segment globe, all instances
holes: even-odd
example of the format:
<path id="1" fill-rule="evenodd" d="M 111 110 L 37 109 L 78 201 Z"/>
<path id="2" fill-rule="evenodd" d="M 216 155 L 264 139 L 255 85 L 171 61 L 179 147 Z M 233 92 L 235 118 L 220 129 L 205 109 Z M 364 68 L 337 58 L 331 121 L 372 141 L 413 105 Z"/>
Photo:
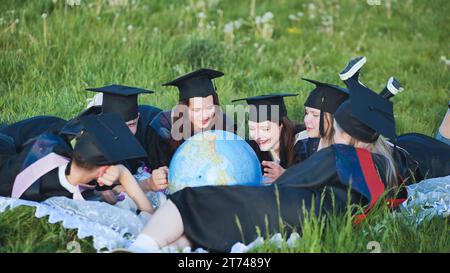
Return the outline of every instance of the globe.
<path id="1" fill-rule="evenodd" d="M 262 176 L 260 163 L 255 153 L 248 143 L 240 137 L 228 131 L 217 130 L 205 131 L 207 132 L 198 133 L 186 140 L 177 150 L 173 156 L 169 166 L 169 172 L 168 176 L 169 186 L 169 192 L 173 193 L 186 187 L 193 187 L 211 185 L 238 185 L 255 186 L 262 185 Z"/>

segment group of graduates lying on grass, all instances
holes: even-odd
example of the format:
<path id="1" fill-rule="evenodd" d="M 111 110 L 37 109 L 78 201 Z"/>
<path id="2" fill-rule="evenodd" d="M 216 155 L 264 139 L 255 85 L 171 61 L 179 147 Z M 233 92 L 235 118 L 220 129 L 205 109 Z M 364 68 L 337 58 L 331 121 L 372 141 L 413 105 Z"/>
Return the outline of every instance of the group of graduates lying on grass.
<path id="1" fill-rule="evenodd" d="M 382 92 L 375 92 L 360 82 L 360 71 L 366 61 L 365 56 L 351 60 L 339 75 L 346 88 L 309 79 L 303 79 L 315 85 L 304 104 L 304 123 L 298 125 L 289 119 L 284 99 L 297 94 L 265 94 L 257 97 L 237 98 L 248 103 L 248 142 L 259 157 L 267 186 L 211 186 L 189 187 L 167 195 L 168 200 L 156 209 L 147 198 L 146 192 L 168 191 L 168 165 L 177 148 L 191 135 L 209 130 L 225 130 L 236 133 L 239 122 L 230 119 L 221 111 L 218 94 L 212 79 L 225 75 L 219 71 L 203 68 L 180 77 L 163 85 L 179 87 L 179 103 L 172 109 L 165 111 L 150 105 L 138 105 L 138 94 L 154 92 L 145 89 L 116 85 L 87 89 L 100 93 L 95 96 L 90 107 L 69 121 L 53 116 L 38 116 L 0 127 L 0 196 L 40 201 L 57 195 L 80 200 L 103 200 L 113 204 L 118 202 L 117 195 L 123 191 L 134 201 L 141 213 L 148 213 L 150 219 L 141 233 L 127 251 L 136 252 L 157 252 L 164 246 L 201 247 L 211 251 L 226 252 L 237 241 L 251 242 L 258 237 L 257 229 L 263 234 L 280 232 L 280 217 L 290 233 L 302 230 L 303 211 L 311 211 L 316 214 L 343 213 L 351 203 L 365 207 L 365 213 L 355 215 L 355 222 L 363 220 L 378 200 L 386 200 L 388 206 L 394 208 L 407 199 L 406 185 L 430 178 L 450 175 L 450 109 L 446 115 L 435 138 L 416 133 L 396 136 L 392 98 L 403 90 L 401 84 L 391 76 Z M 137 181 L 134 174 L 147 172 L 150 178 Z M 184 120 L 181 127 L 173 126 Z"/>

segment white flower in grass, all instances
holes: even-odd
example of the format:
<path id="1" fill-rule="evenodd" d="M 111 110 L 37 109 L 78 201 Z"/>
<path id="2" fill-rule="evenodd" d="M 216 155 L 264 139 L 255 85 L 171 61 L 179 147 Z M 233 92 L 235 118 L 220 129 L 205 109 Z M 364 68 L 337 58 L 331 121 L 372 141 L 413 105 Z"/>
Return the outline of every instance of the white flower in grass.
<path id="1" fill-rule="evenodd" d="M 234 21 L 234 27 L 235 29 L 239 29 L 243 24 L 243 22 L 244 22 L 242 18 L 237 19 L 239 20 Z"/>
<path id="2" fill-rule="evenodd" d="M 315 4 L 311 3 L 308 6 L 309 19 L 314 19 L 316 16 L 316 8 Z"/>
<path id="3" fill-rule="evenodd" d="M 47 14 L 45 13 L 44 12 L 41 16 L 43 20 L 44 18 L 44 21 L 47 17 Z"/>
<path id="4" fill-rule="evenodd" d="M 270 21 L 274 17 L 273 13 L 269 11 L 270 12 L 266 12 L 263 16 L 261 20 L 263 22 L 261 23 L 266 23 Z"/>
<path id="5" fill-rule="evenodd" d="M 127 6 L 128 4 L 128 0 L 108 0 L 108 4 L 111 6 Z"/>
<path id="6" fill-rule="evenodd" d="M 81 1 L 82 0 L 66 0 L 66 4 L 70 6 L 80 5 Z"/>
<path id="7" fill-rule="evenodd" d="M 234 28 L 234 22 L 230 22 L 224 25 L 225 41 L 228 46 L 231 46 L 233 44 L 234 36 L 234 32 L 233 34 Z"/>
<path id="8" fill-rule="evenodd" d="M 450 65 L 450 59 L 448 59 L 444 56 L 441 56 L 440 58 L 446 65 Z"/>
<path id="9" fill-rule="evenodd" d="M 18 19 L 17 19 L 15 20 L 15 24 L 17 24 L 21 21 Z"/>
<path id="10" fill-rule="evenodd" d="M 133 29 L 133 25 L 128 25 L 127 29 L 130 33 Z"/>
<path id="11" fill-rule="evenodd" d="M 298 18 L 305 16 L 304 15 L 304 13 L 303 12 L 299 12 L 296 14 Z"/>
<path id="12" fill-rule="evenodd" d="M 122 40 L 123 43 L 126 43 L 127 42 L 127 38 L 125 37 L 123 37 Z"/>
<path id="13" fill-rule="evenodd" d="M 197 18 L 202 19 L 206 18 L 206 14 L 204 12 L 200 12 L 197 14 Z"/>
<path id="14" fill-rule="evenodd" d="M 288 16 L 288 20 L 289 19 L 293 21 L 299 21 L 299 18 L 295 15 L 292 14 Z"/>
<path id="15" fill-rule="evenodd" d="M 231 22 L 224 25 L 224 32 L 227 33 L 232 33 L 234 29 L 234 25 L 233 22 Z"/>
<path id="16" fill-rule="evenodd" d="M 258 25 L 262 23 L 262 20 L 260 16 L 256 16 L 255 19 L 255 23 Z"/>

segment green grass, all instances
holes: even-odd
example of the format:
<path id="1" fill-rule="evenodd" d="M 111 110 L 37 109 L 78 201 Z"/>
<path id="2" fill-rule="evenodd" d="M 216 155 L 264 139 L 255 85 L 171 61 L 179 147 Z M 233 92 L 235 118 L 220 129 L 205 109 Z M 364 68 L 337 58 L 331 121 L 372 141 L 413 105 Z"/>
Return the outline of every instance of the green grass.
<path id="1" fill-rule="evenodd" d="M 202 66 L 223 70 L 226 76 L 216 81 L 222 105 L 228 105 L 234 98 L 272 92 L 299 92 L 298 97 L 287 100 L 289 114 L 294 120 L 302 121 L 303 104 L 312 86 L 300 79 L 306 77 L 340 84 L 338 73 L 352 56 L 366 55 L 368 61 L 362 73 L 362 81 L 375 90 L 381 90 L 390 75 L 395 75 L 405 87 L 405 91 L 394 99 L 398 133 L 415 132 L 434 135 L 445 112 L 450 90 L 449 66 L 441 60 L 441 56 L 449 57 L 450 7 L 446 0 L 418 0 L 390 1 L 390 8 L 381 0 L 381 5 L 372 6 L 361 0 L 324 0 L 314 1 L 315 10 L 309 7 L 310 1 L 256 0 L 255 14 L 261 16 L 269 10 L 274 16 L 270 24 L 275 29 L 269 40 L 261 37 L 251 13 L 251 1 L 217 0 L 202 1 L 190 0 L 145 1 L 132 0 L 124 7 L 110 6 L 106 0 L 81 0 L 81 6 L 69 7 L 64 0 L 53 1 L 2 0 L 0 6 L 0 121 L 11 123 L 32 116 L 46 114 L 69 118 L 85 108 L 87 98 L 93 96 L 83 88 L 115 83 L 140 86 L 157 91 L 156 94 L 141 96 L 140 102 L 168 109 L 176 103 L 178 95 L 176 90 L 160 86 L 163 82 Z M 339 223 L 326 228 L 322 233 L 335 235 L 312 237 L 296 251 L 366 251 L 367 240 L 380 240 L 385 251 L 448 251 L 448 231 L 447 220 L 434 220 L 413 229 L 407 223 L 392 219 L 390 214 L 381 214 L 379 222 L 386 223 L 385 232 L 377 233 L 370 227 L 340 233 Z M 27 209 L 1 214 L 0 251 L 65 251 L 65 243 L 75 236 L 72 231 L 65 231 L 58 225 L 48 225 L 45 220 L 35 220 Z M 224 25 L 241 17 L 243 21 L 242 27 L 234 30 L 233 42 L 224 32 Z M 11 229 L 3 223 L 10 219 L 21 219 L 20 224 Z M 299 21 L 289 20 L 288 15 L 304 12 Z M 5 237 L 7 233 L 27 228 L 29 232 Z M 324 21 L 327 16 L 332 16 L 332 23 Z M 203 20 L 199 14 L 206 14 Z"/>

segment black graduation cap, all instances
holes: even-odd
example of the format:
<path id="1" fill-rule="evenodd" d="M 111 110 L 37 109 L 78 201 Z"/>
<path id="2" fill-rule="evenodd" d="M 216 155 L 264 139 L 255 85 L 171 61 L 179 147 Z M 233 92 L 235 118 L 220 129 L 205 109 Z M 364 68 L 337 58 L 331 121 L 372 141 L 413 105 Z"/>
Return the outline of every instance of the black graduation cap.
<path id="1" fill-rule="evenodd" d="M 340 87 L 336 85 L 325 83 L 310 79 L 302 78 L 304 80 L 312 83 L 316 85 L 315 89 L 312 90 L 304 104 L 304 106 L 313 108 L 321 110 L 320 119 L 320 124 L 319 128 L 320 134 L 323 138 L 325 136 L 323 120 L 323 113 L 326 112 L 333 114 L 336 110 L 344 101 L 348 99 L 349 93 L 347 89 Z"/>
<path id="2" fill-rule="evenodd" d="M 87 109 L 86 109 L 73 118 L 68 121 L 60 131 L 59 134 L 64 135 L 70 140 L 80 135 L 82 130 L 83 130 L 83 126 L 81 122 L 81 118 L 88 115 L 96 115 L 100 114 L 102 110 L 102 106 L 92 106 Z"/>
<path id="3" fill-rule="evenodd" d="M 78 138 L 74 148 L 74 151 L 79 153 L 88 163 L 98 166 L 116 164 L 122 161 L 129 159 L 147 157 L 146 152 L 126 125 L 124 120 L 116 113 L 110 113 L 98 115 L 88 115 L 81 118 L 81 123 L 83 127 L 83 132 Z"/>
<path id="4" fill-rule="evenodd" d="M 178 87 L 179 91 L 179 99 L 180 101 L 188 99 L 194 97 L 205 97 L 216 93 L 216 89 L 212 81 L 212 79 L 220 77 L 225 74 L 222 72 L 206 68 L 202 68 L 195 71 L 184 75 L 172 81 L 163 84 L 163 86 L 174 86 Z"/>
<path id="5" fill-rule="evenodd" d="M 256 107 L 250 107 L 249 120 L 257 122 L 260 122 L 268 120 L 275 120 L 281 121 L 281 118 L 287 116 L 287 110 L 284 101 L 284 97 L 295 96 L 299 94 L 287 93 L 281 93 L 279 94 L 271 94 L 252 97 L 243 98 L 234 100 L 231 102 L 235 102 L 245 100 L 247 104 Z M 275 117 L 272 117 L 272 106 L 277 106 L 279 110 L 278 111 L 279 116 Z"/>
<path id="6" fill-rule="evenodd" d="M 349 100 L 343 103 L 334 114 L 334 117 L 340 126 L 350 135 L 355 138 L 368 143 L 376 141 L 380 134 L 394 141 L 396 138 L 396 133 L 395 120 L 393 112 L 393 104 L 392 102 L 355 81 L 349 85 L 350 92 L 350 96 Z"/>
<path id="7" fill-rule="evenodd" d="M 137 118 L 138 114 L 138 105 L 137 96 L 142 93 L 154 93 L 154 91 L 147 90 L 145 89 L 114 84 L 98 88 L 88 88 L 85 90 L 97 92 L 102 92 L 103 94 L 102 113 L 109 113 L 114 112 L 120 114 L 125 121 L 126 122 Z"/>

